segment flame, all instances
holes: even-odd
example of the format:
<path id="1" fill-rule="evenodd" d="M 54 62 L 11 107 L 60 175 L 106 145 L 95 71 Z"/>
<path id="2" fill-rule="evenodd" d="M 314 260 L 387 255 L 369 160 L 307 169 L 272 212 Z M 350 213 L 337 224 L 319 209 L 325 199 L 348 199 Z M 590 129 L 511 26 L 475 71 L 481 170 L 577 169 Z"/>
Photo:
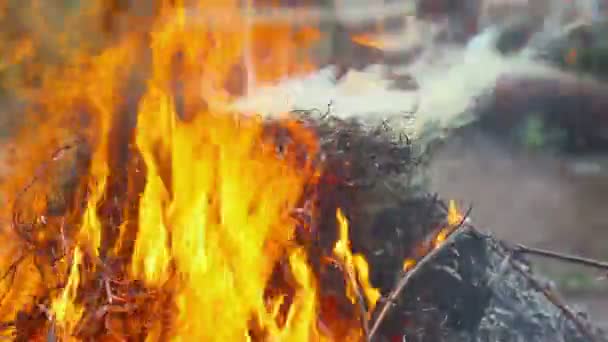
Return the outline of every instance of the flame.
<path id="1" fill-rule="evenodd" d="M 148 106 L 142 106 L 139 115 L 142 125 L 138 137 L 138 146 L 148 153 L 144 147 L 166 143 L 167 156 L 158 156 L 162 160 L 168 158 L 173 166 L 170 180 L 172 197 L 160 177 L 156 162 L 146 162 L 149 176 L 140 205 L 140 220 L 133 261 L 145 267 L 133 267 L 134 275 L 152 285 L 162 285 L 166 280 L 169 256 L 171 255 L 179 281 L 178 299 L 179 315 L 174 334 L 183 338 L 202 340 L 239 340 L 248 334 L 250 316 L 255 315 L 267 325 L 263 329 L 291 338 L 289 332 L 298 335 L 297 331 L 310 330 L 310 317 L 294 321 L 290 330 L 281 330 L 268 322 L 274 322 L 265 306 L 264 293 L 273 269 L 284 253 L 289 253 L 291 270 L 302 288 L 296 297 L 314 295 L 309 273 L 301 256 L 295 251 L 290 252 L 288 246 L 295 228 L 295 222 L 288 217 L 284 208 L 294 208 L 305 184 L 305 178 L 292 166 L 276 159 L 272 148 L 255 148 L 260 142 L 261 125 L 256 120 L 203 114 L 187 124 L 173 120 L 172 132 L 161 141 L 147 140 L 155 137 L 143 136 L 155 130 L 141 130 L 149 124 L 167 122 L 153 117 L 175 114 L 146 110 Z M 299 310 L 310 311 L 294 302 L 288 315 L 298 315 Z M 214 324 L 218 321 L 232 322 L 223 329 Z M 145 240 L 155 235 L 155 241 Z M 196 324 L 191 320 L 197 316 Z"/>
<path id="2" fill-rule="evenodd" d="M 431 238 L 424 243 L 420 244 L 415 250 L 414 257 L 406 258 L 403 263 L 402 271 L 407 273 L 409 271 L 425 256 L 434 249 L 439 248 L 454 231 L 462 224 L 465 217 L 458 209 L 455 200 L 448 200 L 448 211 L 446 217 L 447 224 L 439 229 Z"/>
<path id="3" fill-rule="evenodd" d="M 353 35 L 351 38 L 352 42 L 356 43 L 356 44 L 368 47 L 379 49 L 383 49 L 387 47 L 385 42 L 384 42 L 380 39 L 369 34 L 361 34 L 357 35 Z"/>
<path id="4" fill-rule="evenodd" d="M 76 248 L 74 251 L 72 264 L 70 270 L 68 279 L 64 289 L 62 290 L 60 294 L 52 303 L 51 308 L 51 312 L 58 328 L 60 329 L 61 335 L 68 339 L 74 331 L 78 322 L 82 316 L 84 311 L 82 307 L 75 303 L 81 276 L 80 271 L 83 255 L 80 249 Z"/>
<path id="5" fill-rule="evenodd" d="M 47 270 L 46 278 L 32 270 L 36 261 L 27 259 L 25 271 L 20 271 L 14 279 L 27 284 L 22 293 L 12 288 L 9 296 L 0 303 L 0 318 L 13 317 L 19 311 L 29 311 L 24 299 L 44 294 L 52 287 L 46 282 L 59 282 L 60 291 L 51 295 L 50 317 L 62 340 L 80 340 L 90 304 L 82 299 L 100 281 L 96 277 L 111 270 L 120 275 L 114 284 L 143 287 L 156 297 L 149 298 L 150 312 L 164 312 L 147 321 L 130 323 L 143 325 L 141 339 L 148 341 L 231 341 L 248 340 L 305 341 L 354 340 L 362 335 L 359 326 L 348 327 L 345 335 L 319 328 L 319 285 L 307 250 L 296 242 L 296 229 L 303 224 L 289 215 L 299 206 L 306 190 L 318 177 L 320 171 L 288 148 L 278 157 L 277 143 L 267 133 L 261 118 L 226 112 L 235 94 L 230 88 L 236 70 L 245 65 L 247 84 L 256 86 L 316 68 L 306 52 L 321 36 L 315 27 L 294 27 L 287 23 L 254 22 L 243 12 L 239 1 L 161 1 L 151 22 L 137 21 L 142 26 L 87 44 L 71 44 L 76 33 L 59 34 L 53 25 L 38 19 L 36 34 L 20 42 L 0 67 L 23 62 L 29 73 L 40 73 L 40 80 L 15 86 L 21 96 L 36 104 L 28 115 L 48 114 L 35 133 L 41 138 L 35 141 L 27 131 L 16 139 L 16 144 L 31 152 L 50 148 L 81 135 L 91 148 L 90 160 L 84 161 L 86 173 L 58 183 L 39 181 L 42 193 L 61 194 L 65 184 L 78 183 L 77 191 L 63 199 L 65 214 L 49 217 L 45 214 L 53 204 L 49 196 L 35 196 L 27 207 L 40 229 L 36 234 L 36 244 L 55 244 L 67 254 L 44 256 L 57 262 L 57 269 Z M 341 234 L 334 250 L 363 291 L 371 312 L 381 295 L 369 282 L 369 268 L 364 256 L 350 252 L 347 218 L 340 211 L 336 212 Z M 21 166 L 10 184 L 3 184 L 4 193 L 17 193 L 45 156 L 33 154 L 19 160 Z M 109 6 L 104 1 L 96 0 L 68 21 L 82 21 L 84 31 L 94 31 Z M 287 118 L 281 124 L 314 156 L 318 150 L 315 134 Z M 46 29 L 61 62 L 35 63 Z M 113 301 L 126 301 L 108 287 L 105 312 L 92 314 L 106 317 L 104 329 L 111 330 Z M 56 176 L 79 172 L 78 148 L 61 158 L 74 159 L 69 170 L 48 171 L 45 180 L 60 179 Z M 114 258 L 127 264 L 113 269 L 103 261 Z M 119 211 L 124 221 L 113 219 L 119 215 L 108 206 L 126 202 Z M 32 0 L 31 9 L 44 13 L 44 2 Z M 281 273 L 285 285 L 275 285 L 277 272 Z M 126 187 L 116 189 L 116 178 L 123 179 Z M 132 105 L 131 92 L 137 93 L 137 105 Z"/>
<path id="6" fill-rule="evenodd" d="M 448 203 L 448 211 L 446 219 L 447 221 L 447 226 L 441 229 L 437 234 L 434 239 L 433 244 L 436 247 L 440 246 L 453 231 L 463 220 L 463 216 L 458 209 L 455 201 L 451 199 Z"/>
<path id="7" fill-rule="evenodd" d="M 152 32 L 153 74 L 138 110 L 136 144 L 146 164 L 146 185 L 140 201 L 138 232 L 134 248 L 131 274 L 136 279 L 140 279 L 150 286 L 175 288 L 177 315 L 171 331 L 172 340 L 208 340 L 227 341 L 249 339 L 252 318 L 259 323 L 258 329 L 270 339 L 285 340 L 315 340 L 322 337 L 316 329 L 316 295 L 315 284 L 304 254 L 300 249 L 290 247 L 296 223 L 287 214 L 297 203 L 306 184 L 306 174 L 295 168 L 295 160 L 278 160 L 271 142 L 264 141 L 261 122 L 256 118 L 236 117 L 222 112 L 232 96 L 223 88 L 231 69 L 244 52 L 243 32 L 247 29 L 238 11 L 224 11 L 225 20 L 231 23 L 230 32 L 216 30 L 199 23 L 189 27 L 184 8 L 177 8 Z M 295 280 L 295 293 L 285 317 L 277 317 L 279 304 L 268 305 L 264 295 L 272 273 L 286 253 L 289 260 L 289 268 Z M 191 94 L 199 94 L 207 103 L 207 108 L 202 110 L 186 102 L 186 110 L 199 111 L 187 122 L 179 120 L 175 105 L 176 96 L 167 86 L 172 81 L 171 66 L 177 51 L 183 51 L 182 68 L 194 77 L 183 78 L 186 101 L 192 100 Z M 262 34 L 270 45 L 286 43 L 287 32 L 257 26 L 252 35 Z M 255 75 L 257 80 L 277 79 L 273 68 L 258 68 Z M 237 2 L 222 2 L 222 10 L 237 6 Z M 272 46 L 266 46 L 267 51 L 278 51 Z"/>
<path id="8" fill-rule="evenodd" d="M 460 224 L 464 218 L 463 214 L 460 212 L 454 200 L 448 200 L 448 205 L 447 222 L 449 226 L 454 227 Z"/>
<path id="9" fill-rule="evenodd" d="M 417 264 L 415 263 L 417 263 L 415 259 L 407 258 L 404 261 L 402 269 L 403 272 L 407 272 Z"/>
<path id="10" fill-rule="evenodd" d="M 378 31 L 381 33 L 376 35 L 368 34 L 364 34 L 354 35 L 351 37 L 351 41 L 359 45 L 367 47 L 374 48 L 380 50 L 397 50 L 402 47 L 403 42 L 398 39 L 392 39 L 388 36 L 384 37 L 381 35 L 382 31 Z"/>
<path id="11" fill-rule="evenodd" d="M 336 213 L 336 217 L 338 222 L 339 232 L 339 237 L 334 247 L 334 254 L 342 261 L 347 273 L 355 275 L 355 280 L 363 291 L 369 308 L 373 310 L 380 296 L 379 290 L 371 285 L 369 279 L 369 268 L 366 260 L 363 255 L 359 254 L 353 255 L 350 248 L 350 243 L 348 231 L 348 222 L 342 211 L 338 209 Z M 354 304 L 357 300 L 354 291 L 352 281 L 347 288 L 349 289 L 348 296 Z"/>

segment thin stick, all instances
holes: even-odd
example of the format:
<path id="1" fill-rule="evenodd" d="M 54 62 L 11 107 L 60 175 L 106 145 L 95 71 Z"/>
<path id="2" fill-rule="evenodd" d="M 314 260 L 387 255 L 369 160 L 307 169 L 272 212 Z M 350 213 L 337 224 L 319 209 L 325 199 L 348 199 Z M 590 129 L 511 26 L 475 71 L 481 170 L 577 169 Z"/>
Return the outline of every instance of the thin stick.
<path id="1" fill-rule="evenodd" d="M 608 262 L 577 256 L 536 248 L 519 244 L 515 247 L 515 251 L 521 253 L 535 255 L 559 260 L 591 267 L 606 271 L 608 268 Z"/>
<path id="2" fill-rule="evenodd" d="M 344 269 L 347 276 L 352 287 L 356 294 L 357 298 L 357 302 L 360 312 L 360 317 L 363 330 L 364 334 L 364 341 L 367 342 L 369 341 L 369 314 L 367 310 L 365 302 L 365 298 L 362 293 L 360 285 L 354 273 L 354 269 L 348 265 L 345 265 Z"/>
<path id="3" fill-rule="evenodd" d="M 55 322 L 54 320 L 51 320 L 49 328 L 48 328 L 46 341 L 49 342 L 56 342 L 58 341 L 56 333 L 56 329 Z"/>
<path id="4" fill-rule="evenodd" d="M 329 258 L 330 262 L 338 268 L 342 270 L 346 277 L 348 282 L 350 283 L 357 297 L 356 298 L 360 313 L 362 328 L 364 332 L 364 341 L 367 342 L 369 341 L 368 337 L 369 329 L 369 314 L 365 302 L 365 298 L 363 295 L 360 284 L 356 277 L 354 269 L 341 260 L 337 260 L 333 258 Z"/>
<path id="5" fill-rule="evenodd" d="M 471 227 L 468 225 L 463 225 L 472 209 L 470 206 L 466 213 L 463 217 L 461 221 L 445 240 L 445 241 L 425 255 L 420 261 L 416 263 L 412 269 L 403 275 L 389 294 L 378 314 L 377 318 L 374 322 L 368 336 L 368 341 L 372 341 L 380 326 L 390 311 L 398 297 L 406 286 L 416 274 L 440 252 L 447 246 L 452 244 L 458 235 Z"/>

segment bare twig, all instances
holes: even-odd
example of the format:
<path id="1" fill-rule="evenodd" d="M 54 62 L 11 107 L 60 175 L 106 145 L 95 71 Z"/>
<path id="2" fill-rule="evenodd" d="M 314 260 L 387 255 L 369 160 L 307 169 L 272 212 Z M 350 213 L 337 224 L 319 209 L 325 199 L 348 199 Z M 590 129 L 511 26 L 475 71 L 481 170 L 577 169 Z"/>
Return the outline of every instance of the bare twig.
<path id="1" fill-rule="evenodd" d="M 109 280 L 105 279 L 106 280 L 103 280 L 104 285 L 108 302 L 109 304 L 113 304 L 113 296 L 110 285 Z"/>
<path id="2" fill-rule="evenodd" d="M 368 337 L 369 331 L 369 322 L 370 314 L 367 309 L 366 302 L 361 286 L 356 276 L 355 271 L 351 265 L 347 265 L 346 263 L 331 257 L 327 257 L 327 261 L 338 268 L 342 270 L 356 295 L 356 299 L 359 310 L 361 323 L 364 334 L 364 341 L 369 341 Z"/>
<path id="3" fill-rule="evenodd" d="M 541 249 L 519 244 L 514 248 L 516 252 L 521 253 L 535 255 L 548 258 L 556 259 L 561 261 L 573 263 L 591 267 L 606 271 L 608 270 L 608 262 L 598 260 L 594 259 L 571 255 L 566 254 L 558 252 Z"/>
<path id="4" fill-rule="evenodd" d="M 12 204 L 12 228 L 20 238 L 30 245 L 34 243 L 31 237 L 26 234 L 20 227 L 23 227 L 24 223 L 19 222 L 18 206 L 22 198 L 40 179 L 51 163 L 61 158 L 65 152 L 76 147 L 78 144 L 79 140 L 75 140 L 77 141 L 61 146 L 50 155 L 50 160 L 43 163 L 36 169 L 32 178 L 17 194 Z"/>
<path id="5" fill-rule="evenodd" d="M 14 261 L 0 278 L 0 282 L 7 280 L 5 279 L 10 279 L 6 290 L 0 297 L 0 306 L 4 301 L 7 295 L 8 296 L 11 291 L 12 285 L 16 275 L 19 266 L 25 259 L 29 254 L 23 253 Z"/>
<path id="6" fill-rule="evenodd" d="M 348 266 L 349 267 L 345 267 L 345 272 L 357 297 L 357 303 L 359 308 L 360 314 L 361 324 L 363 329 L 364 335 L 364 341 L 369 341 L 368 334 L 369 336 L 369 314 L 366 305 L 365 298 L 363 295 L 360 284 L 354 272 L 353 268 Z"/>
<path id="7" fill-rule="evenodd" d="M 16 272 L 16 270 L 18 266 L 25 258 L 29 254 L 24 253 L 22 254 L 21 254 L 19 258 L 18 258 L 14 261 L 0 278 L 0 282 L 4 280 L 12 273 Z"/>
<path id="8" fill-rule="evenodd" d="M 56 333 L 56 326 L 54 320 L 51 320 L 47 333 L 47 335 L 46 342 L 56 342 L 58 341 Z"/>
<path id="9" fill-rule="evenodd" d="M 385 319 L 402 291 L 415 275 L 441 251 L 447 246 L 451 245 L 457 236 L 464 231 L 470 229 L 470 225 L 464 225 L 473 207 L 469 207 L 469 208 L 459 224 L 452 230 L 446 240 L 438 246 L 430 251 L 415 264 L 412 269 L 407 272 L 403 275 L 389 294 L 380 310 L 376 319 L 375 319 L 368 336 L 368 341 L 372 341 L 381 324 Z"/>

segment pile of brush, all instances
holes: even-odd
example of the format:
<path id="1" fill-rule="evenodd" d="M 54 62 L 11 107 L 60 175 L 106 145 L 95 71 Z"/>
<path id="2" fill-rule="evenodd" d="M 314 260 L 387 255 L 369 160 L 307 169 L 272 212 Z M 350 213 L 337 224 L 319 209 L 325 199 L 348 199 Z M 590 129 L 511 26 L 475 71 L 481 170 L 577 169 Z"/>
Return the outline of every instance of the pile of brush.
<path id="1" fill-rule="evenodd" d="M 323 171 L 315 188 L 318 211 L 293 213 L 314 229 L 299 232 L 298 240 L 307 250 L 320 284 L 321 316 L 338 314 L 359 321 L 365 334 L 361 339 L 377 341 L 485 341 L 508 340 L 544 341 L 602 341 L 607 339 L 583 315 L 568 308 L 550 285 L 532 272 L 521 247 L 512 247 L 481 233 L 471 226 L 468 215 L 424 192 L 411 181 L 419 162 L 408 138 L 395 132 L 387 125 L 369 126 L 354 119 L 346 120 L 314 111 L 300 111 L 292 114 L 304 125 L 315 131 L 322 151 L 315 161 Z M 78 141 L 55 153 L 14 202 L 13 228 L 21 240 L 22 252 L 3 275 L 5 298 L 14 298 L 27 274 L 36 274 L 42 288 L 38 296 L 28 299 L 14 319 L 1 325 L 5 335 L 18 341 L 57 340 L 53 319 L 48 313 L 50 296 L 66 287 L 66 276 L 77 255 L 71 252 L 78 222 L 86 201 L 87 192 L 78 186 L 89 165 L 90 153 L 87 142 Z M 113 169 L 105 199 L 98 210 L 104 229 L 99 257 L 80 261 L 84 267 L 97 269 L 80 281 L 87 295 L 79 300 L 87 310 L 75 329 L 80 340 L 128 337 L 136 339 L 147 335 L 151 322 L 161 321 L 170 326 L 170 293 L 150 289 L 137 282 L 125 282 L 129 256 L 134 238 L 123 238 L 127 243 L 114 249 L 121 225 L 127 234 L 133 234 L 137 229 L 126 222 L 125 217 L 136 218 L 138 205 L 134 199 L 144 184 L 145 179 L 132 179 L 126 189 L 125 174 Z M 358 305 L 353 305 L 345 296 L 348 280 L 339 264 L 323 262 L 331 253 L 337 239 L 336 211 L 339 207 L 349 215 L 352 252 L 363 254 L 370 263 L 370 282 L 381 291 L 380 300 L 373 310 L 366 306 L 359 283 L 350 284 L 360 293 Z M 293 146 L 298 140 L 269 120 L 268 127 L 278 145 L 278 153 Z M 125 146 L 130 168 L 143 163 L 135 150 Z"/>

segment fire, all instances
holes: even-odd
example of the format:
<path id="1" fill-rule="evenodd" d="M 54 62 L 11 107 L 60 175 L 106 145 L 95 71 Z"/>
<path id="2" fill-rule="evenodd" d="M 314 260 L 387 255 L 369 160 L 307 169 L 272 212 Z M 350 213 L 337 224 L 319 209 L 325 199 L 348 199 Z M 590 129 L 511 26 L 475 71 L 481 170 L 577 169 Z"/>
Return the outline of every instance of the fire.
<path id="1" fill-rule="evenodd" d="M 306 341 L 353 340 L 363 335 L 358 325 L 348 326 L 345 334 L 321 329 L 318 279 L 308 250 L 295 238 L 297 229 L 312 230 L 290 215 L 299 207 L 320 173 L 312 161 L 318 150 L 313 133 L 286 118 L 278 125 L 290 132 L 299 146 L 279 146 L 261 118 L 226 112 L 234 95 L 229 88 L 235 69 L 250 62 L 248 83 L 254 86 L 314 68 L 303 52 L 320 36 L 314 27 L 295 28 L 285 23 L 252 23 L 235 1 L 202 1 L 195 3 L 163 0 L 149 32 L 125 32 L 100 51 L 74 51 L 65 65 L 46 66 L 38 89 L 27 91 L 27 97 L 37 102 L 37 109 L 52 114 L 41 128 L 41 144 L 57 144 L 77 130 L 90 145 L 91 152 L 84 175 L 77 174 L 77 190 L 62 202 L 63 214 L 45 215 L 52 201 L 44 196 L 37 199 L 32 215 L 36 216 L 37 238 L 23 249 L 53 246 L 38 260 L 28 259 L 14 278 L 28 285 L 20 292 L 13 287 L 0 304 L 0 317 L 12 319 L 17 313 L 36 310 L 25 303 L 35 296 L 49 296 L 48 318 L 61 340 L 83 340 L 85 336 L 122 340 L 131 338 L 149 341 L 230 341 L 251 340 Z M 364 292 L 368 308 L 373 309 L 381 294 L 370 284 L 366 259 L 350 251 L 346 217 L 338 210 L 340 237 L 334 250 Z M 26 41 L 11 59 L 20 60 L 30 55 L 34 45 Z M 141 88 L 137 106 L 131 106 L 125 93 L 132 87 Z M 41 183 L 45 193 L 60 193 L 53 182 Z M 214 21 L 199 20 L 206 13 L 222 14 Z M 37 273 L 34 266 L 40 262 L 54 265 Z M 25 173 L 43 156 L 31 156 Z M 309 157 L 304 161 L 296 150 L 303 145 Z M 100 11 L 101 2 L 96 2 L 87 18 Z M 90 324 L 91 316 L 104 322 L 101 327 Z M 34 144 L 23 135 L 23 147 Z M 14 188 L 26 182 L 16 177 Z M 86 120 L 76 114 L 86 112 Z M 44 336 L 37 330 L 32 336 Z"/>
<path id="2" fill-rule="evenodd" d="M 461 222 L 463 218 L 463 216 L 458 209 L 454 200 L 450 200 L 448 203 L 447 226 L 441 229 L 434 239 L 434 246 L 436 247 L 442 244 L 445 240 Z"/>
<path id="3" fill-rule="evenodd" d="M 290 333 L 312 329 L 310 316 L 290 322 L 289 317 L 311 311 L 309 301 L 293 302 L 285 323 L 294 325 L 289 331 L 283 331 L 276 326 L 272 311 L 267 308 L 264 294 L 274 269 L 286 253 L 298 288 L 295 297 L 314 297 L 314 284 L 301 251 L 291 246 L 296 223 L 286 215 L 286 209 L 294 208 L 304 188 L 306 179 L 290 161 L 276 159 L 274 148 L 261 141 L 261 124 L 254 119 L 240 119 L 226 115 L 203 114 L 194 121 L 186 123 L 176 121 L 174 113 L 148 110 L 148 105 L 140 107 L 139 119 L 140 123 L 137 144 L 142 151 L 147 168 L 147 183 L 140 202 L 139 229 L 135 244 L 132 274 L 151 286 L 176 286 L 179 313 L 174 336 L 204 340 L 239 340 L 248 334 L 250 319 L 257 318 L 263 329 L 291 339 Z M 170 178 L 164 181 L 156 160 L 169 160 L 172 166 Z M 162 132 L 164 128 L 148 126 L 168 123 L 170 128 L 167 136 L 149 136 L 147 132 Z M 168 154 L 154 156 L 154 146 Z M 168 279 L 170 262 L 175 274 L 173 279 Z M 224 322 L 225 329 L 217 326 L 216 321 Z M 191 318 L 197 317 L 196 324 Z"/>
<path id="4" fill-rule="evenodd" d="M 360 34 L 351 36 L 351 41 L 359 45 L 371 48 L 382 50 L 394 50 L 399 49 L 402 42 L 398 40 L 393 39 L 389 39 L 387 36 L 383 38 L 381 34 L 374 35 L 368 34 Z"/>
<path id="5" fill-rule="evenodd" d="M 404 261 L 402 269 L 403 272 L 406 272 L 413 268 L 416 264 L 416 260 L 409 258 L 408 258 L 404 260 Z"/>
<path id="6" fill-rule="evenodd" d="M 320 36 L 317 28 L 253 21 L 237 1 L 163 1 L 154 10 L 154 19 L 137 21 L 136 30 L 113 30 L 117 35 L 86 44 L 69 44 L 77 33 L 67 32 L 57 39 L 38 14 L 38 32 L 20 42 L 0 67 L 21 62 L 29 75 L 40 74 L 36 80 L 13 85 L 20 98 L 32 102 L 30 117 L 44 117 L 33 138 L 27 129 L 14 143 L 31 154 L 14 161 L 19 167 L 2 186 L 14 208 L 25 209 L 13 218 L 14 234 L 7 241 L 24 240 L 9 247 L 0 257 L 2 269 L 8 269 L 0 304 L 0 321 L 12 321 L 24 313 L 45 313 L 45 320 L 32 322 L 20 340 L 42 340 L 52 331 L 62 340 L 229 341 L 355 341 L 365 338 L 360 317 L 322 315 L 319 256 L 300 237 L 319 229 L 291 214 L 315 202 L 314 188 L 322 170 L 316 163 L 319 150 L 314 132 L 287 117 L 272 123 L 275 130 L 289 132 L 290 142 L 281 141 L 260 117 L 228 112 L 235 95 L 234 85 L 253 87 L 316 67 L 305 53 Z M 347 304 L 355 307 L 363 301 L 369 315 L 379 301 L 380 293 L 369 281 L 369 266 L 363 255 L 351 252 L 348 221 L 341 209 L 335 212 L 339 230 L 333 253 L 345 273 Z M 107 10 L 105 1 L 92 1 L 79 19 L 90 32 Z M 68 141 L 78 141 L 39 170 L 48 155 L 40 153 Z M 38 55 L 38 49 L 46 44 L 54 47 L 62 62 L 51 63 Z M 448 219 L 450 227 L 459 216 L 454 207 Z M 44 12 L 43 2 L 33 0 L 32 7 Z M 448 230 L 435 238 L 437 245 Z M 10 267 L 15 258 L 20 267 Z M 31 174 L 36 181 L 28 184 Z"/>
<path id="7" fill-rule="evenodd" d="M 59 296 L 52 302 L 51 311 L 54 314 L 53 319 L 57 322 L 57 326 L 59 327 L 64 338 L 69 338 L 70 334 L 75 330 L 76 326 L 83 314 L 83 308 L 74 302 L 78 293 L 78 288 L 80 281 L 80 268 L 82 264 L 82 251 L 77 247 L 74 251 L 72 263 L 66 285 Z"/>
<path id="8" fill-rule="evenodd" d="M 348 233 L 348 222 L 341 210 L 337 210 L 336 216 L 339 227 L 339 237 L 334 247 L 334 254 L 342 261 L 347 273 L 354 277 L 349 284 L 349 297 L 354 304 L 357 300 L 354 293 L 354 283 L 361 287 L 367 300 L 367 305 L 373 310 L 380 296 L 379 290 L 373 287 L 368 280 L 369 272 L 368 265 L 363 255 L 359 254 L 353 255 L 350 248 L 350 243 Z"/>
<path id="9" fill-rule="evenodd" d="M 404 260 L 402 266 L 402 272 L 406 273 L 413 269 L 423 257 L 435 249 L 439 248 L 454 231 L 462 224 L 465 217 L 459 210 L 454 200 L 448 200 L 448 208 L 446 218 L 446 224 L 433 234 L 427 242 L 421 244 L 416 247 L 413 257 L 409 257 Z"/>
<path id="10" fill-rule="evenodd" d="M 359 35 L 355 35 L 351 37 L 351 40 L 355 43 L 364 46 L 379 49 L 383 49 L 387 47 L 385 42 L 382 41 L 378 38 L 368 34 L 361 34 Z"/>
<path id="11" fill-rule="evenodd" d="M 464 219 L 464 215 L 460 212 L 454 200 L 450 200 L 449 202 L 448 200 L 448 206 L 447 221 L 448 225 L 452 227 L 456 227 Z"/>

